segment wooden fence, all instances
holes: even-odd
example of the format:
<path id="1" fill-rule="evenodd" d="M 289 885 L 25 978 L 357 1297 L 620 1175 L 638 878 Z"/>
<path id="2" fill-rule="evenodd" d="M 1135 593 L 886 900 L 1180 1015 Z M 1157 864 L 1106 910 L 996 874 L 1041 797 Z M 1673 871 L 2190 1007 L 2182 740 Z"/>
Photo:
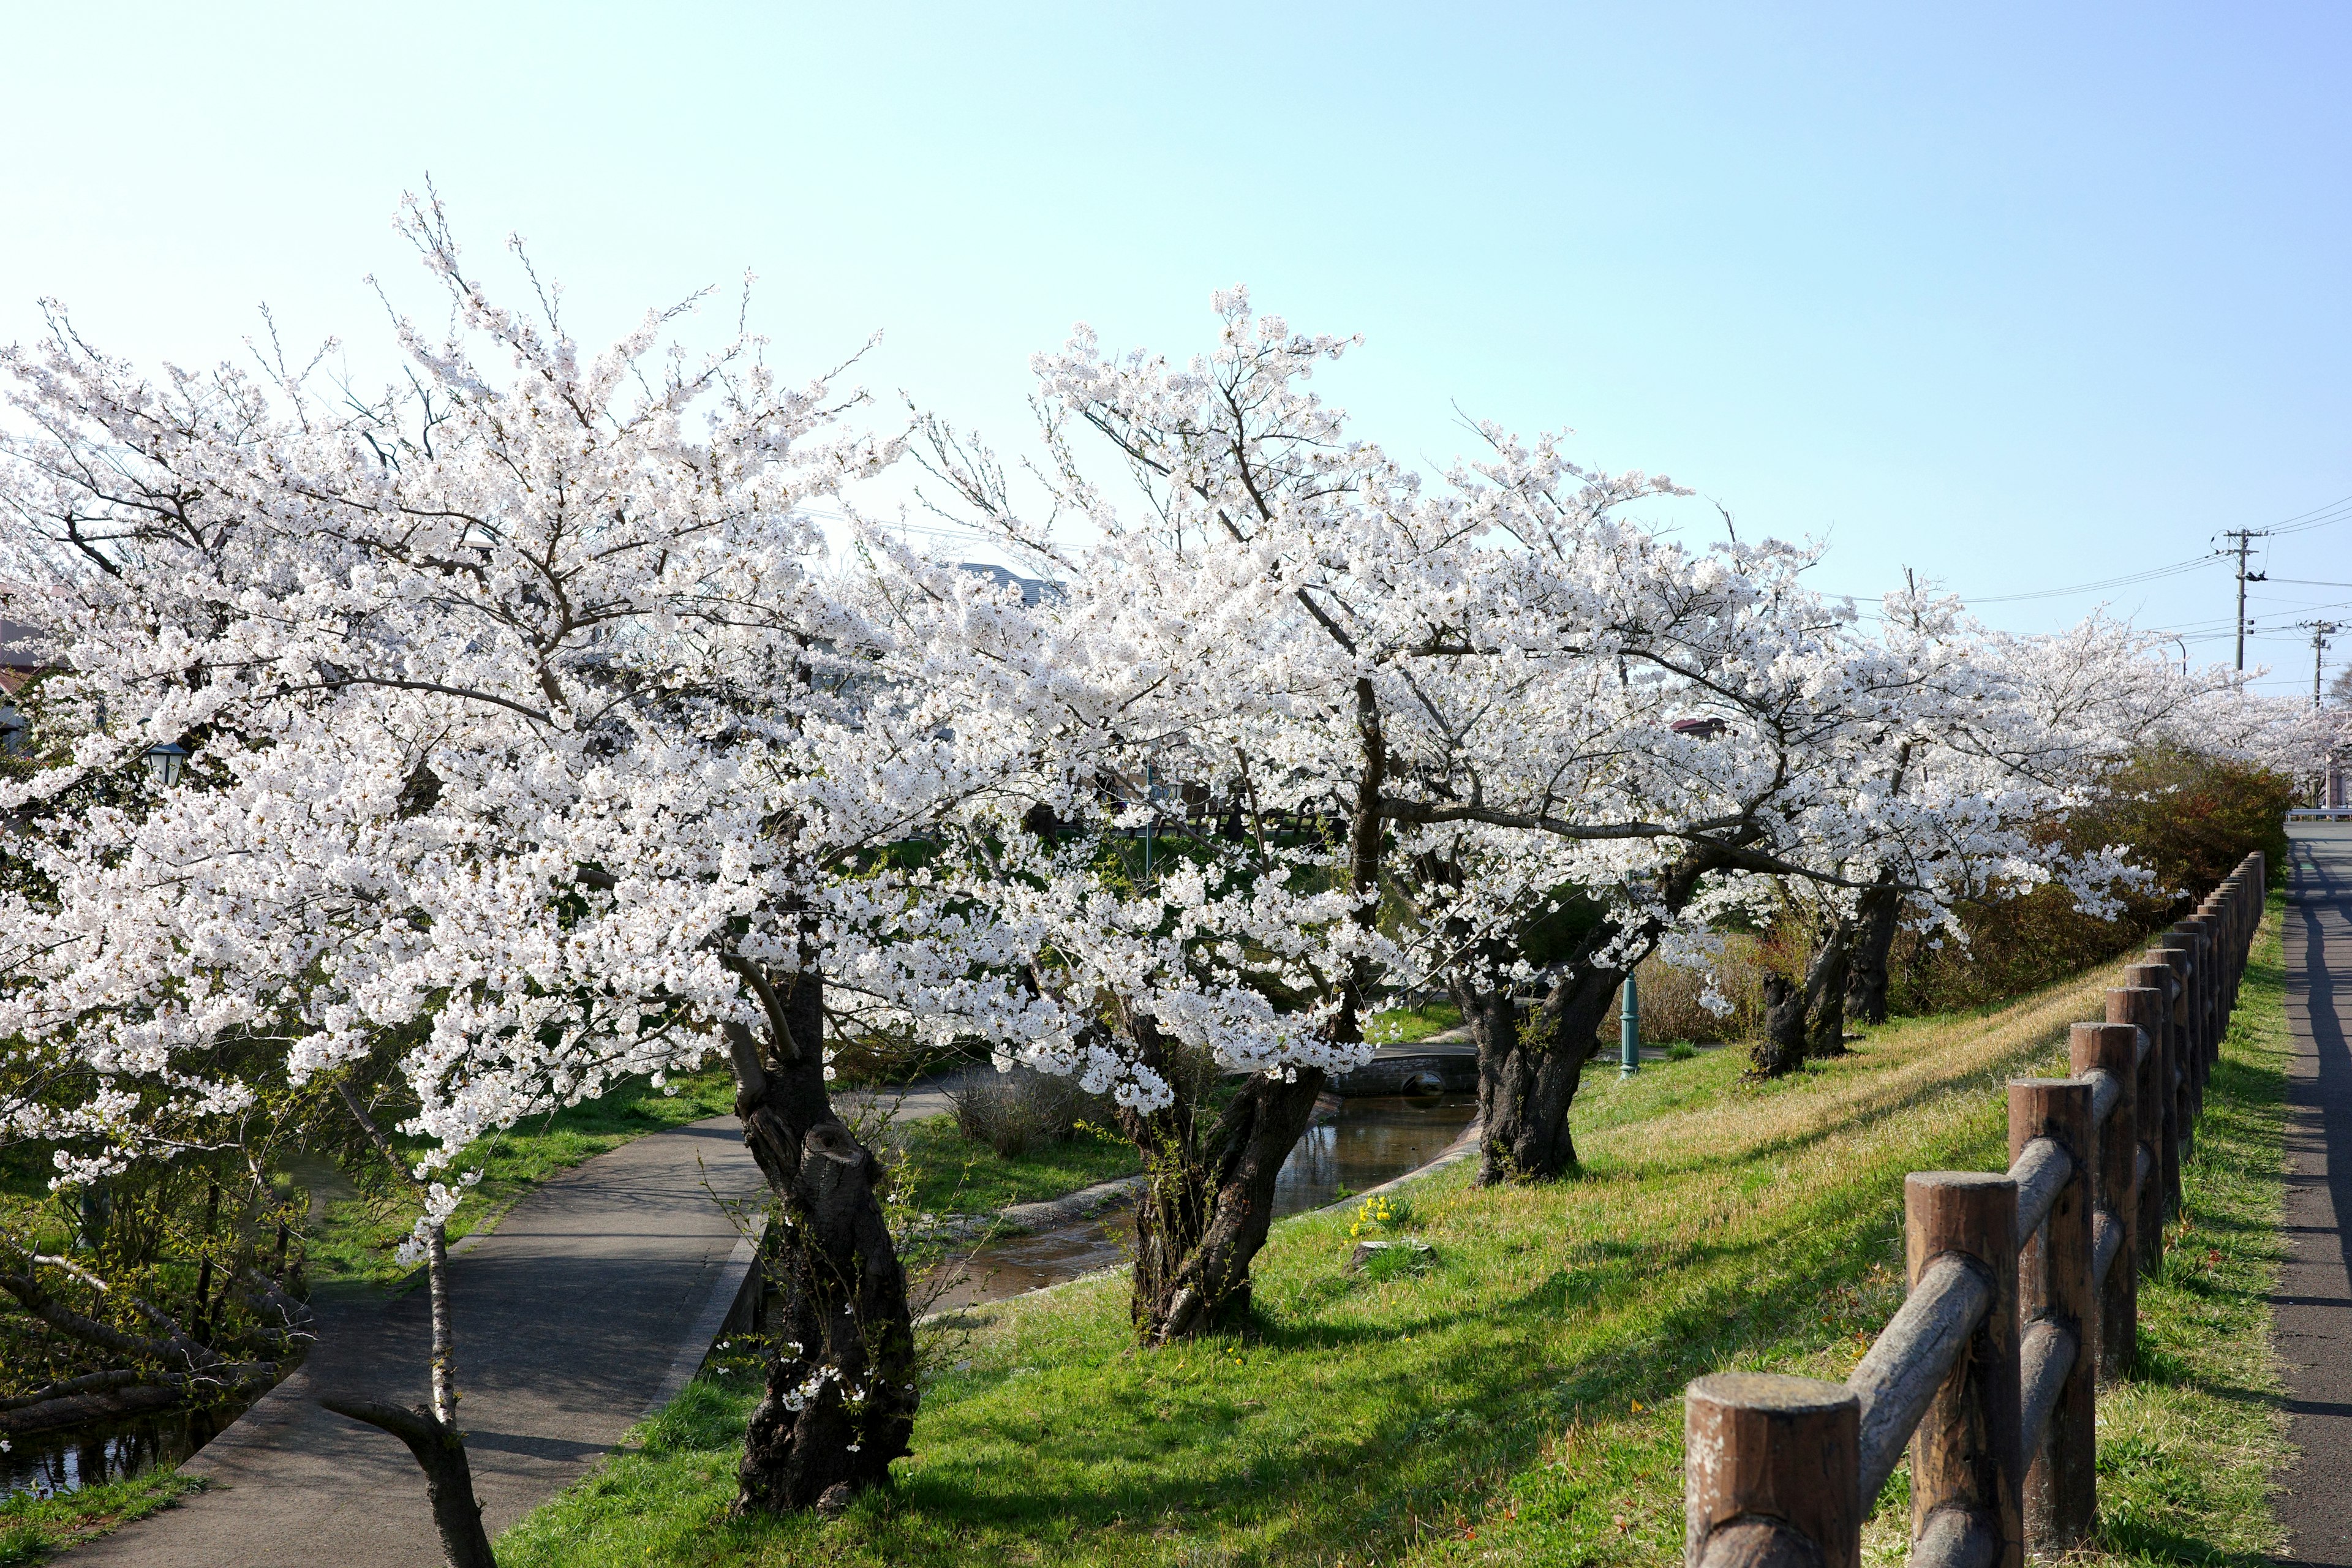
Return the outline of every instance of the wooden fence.
<path id="1" fill-rule="evenodd" d="M 1698 1378 L 1686 1391 L 1685 1561 L 1689 1568 L 1860 1568 L 1860 1527 L 1906 1446 L 1911 1457 L 1913 1568 L 2021 1568 L 2026 1552 L 2061 1553 L 2087 1538 L 2095 1519 L 2095 1388 L 2126 1373 L 2137 1357 L 2137 1270 L 2158 1260 L 2164 1216 L 2179 1204 L 2180 1171 L 2263 907 L 2266 865 L 2252 855 L 2197 910 L 2158 939 L 2106 999 L 2105 1021 L 2074 1025 L 2069 1049 L 2074 1078 L 2013 1080 L 2009 1086 L 2010 1168 L 2006 1173 L 1915 1172 L 1905 1182 L 1906 1300 L 1844 1384 L 1780 1374 L 1729 1373 Z"/>

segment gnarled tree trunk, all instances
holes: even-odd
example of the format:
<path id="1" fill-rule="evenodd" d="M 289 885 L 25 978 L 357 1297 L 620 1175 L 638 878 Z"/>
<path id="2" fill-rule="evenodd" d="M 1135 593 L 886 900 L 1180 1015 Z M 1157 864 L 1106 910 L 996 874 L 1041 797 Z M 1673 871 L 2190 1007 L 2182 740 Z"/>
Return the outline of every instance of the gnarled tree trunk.
<path id="1" fill-rule="evenodd" d="M 730 1026 L 727 1038 L 739 1085 L 737 1107 L 747 1143 L 777 1200 L 779 1234 L 771 1237 L 772 1275 L 784 1300 L 769 1327 L 778 1345 L 768 1365 L 764 1395 L 750 1417 L 739 1474 L 739 1510 L 774 1512 L 809 1509 L 837 1510 L 864 1489 L 888 1485 L 888 1465 L 906 1454 L 919 1398 L 907 1287 L 876 1191 L 883 1177 L 879 1163 L 834 1113 L 823 1077 L 821 982 L 814 969 L 773 978 L 740 961 L 733 964 L 761 995 L 769 1017 L 764 1035 Z"/>
<path id="2" fill-rule="evenodd" d="M 1497 943 L 1480 953 L 1475 969 L 1455 968 L 1451 983 L 1478 1049 L 1482 1134 L 1479 1184 L 1543 1181 L 1574 1173 L 1580 1167 L 1570 1126 L 1570 1110 L 1613 999 L 1626 977 L 1654 948 L 1664 927 L 1654 918 L 1630 932 L 1612 918 L 1587 935 L 1528 1019 L 1522 1025 L 1502 978 L 1510 952 Z M 1657 900 L 1669 918 L 1687 907 L 1705 874 L 1726 862 L 1721 846 L 1696 846 L 1658 879 Z"/>
<path id="3" fill-rule="evenodd" d="M 1148 1178 L 1136 1215 L 1136 1254 L 1131 1313 L 1139 1339 L 1154 1345 L 1234 1327 L 1246 1319 L 1252 1303 L 1251 1267 L 1269 1231 L 1276 1176 L 1307 1126 L 1328 1078 L 1320 1069 L 1302 1068 L 1288 1082 L 1261 1076 L 1248 1079 L 1227 1106 L 1203 1150 L 1197 1141 L 1191 1106 L 1182 1102 L 1150 1115 L 1121 1110 L 1122 1128 L 1146 1155 Z"/>
<path id="4" fill-rule="evenodd" d="M 1802 991 L 1784 975 L 1768 975 L 1763 987 L 1765 1012 L 1762 1033 L 1751 1051 L 1750 1078 L 1773 1079 L 1794 1071 L 1803 1061 L 1805 1043 L 1805 1015 Z"/>
<path id="5" fill-rule="evenodd" d="M 1801 987 L 1783 975 L 1769 976 L 1764 988 L 1765 1016 L 1763 1034 L 1751 1053 L 1751 1077 L 1761 1079 L 1783 1076 L 1797 1069 L 1805 1059 L 1843 1055 L 1844 1001 L 1853 927 L 1842 918 L 1826 932 L 1813 952 Z"/>
<path id="6" fill-rule="evenodd" d="M 1854 931 L 1850 922 L 1841 919 L 1825 938 L 1808 974 L 1805 995 L 1807 1006 L 1806 1051 L 1813 1058 L 1830 1058 L 1846 1054 L 1843 1035 L 1845 1017 L 1844 1004 Z"/>
<path id="7" fill-rule="evenodd" d="M 1844 992 L 1844 1013 L 1854 1021 L 1868 1025 L 1883 1025 L 1888 1018 L 1889 957 L 1902 904 L 1890 871 L 1882 873 L 1878 883 L 1863 895 L 1857 910 Z"/>
<path id="8" fill-rule="evenodd" d="M 1523 1026 L 1498 970 L 1489 967 L 1475 983 L 1456 975 L 1455 994 L 1478 1050 L 1481 1134 L 1479 1184 L 1546 1180 L 1573 1173 L 1580 1168 L 1568 1116 L 1585 1067 L 1597 1047 L 1600 1026 L 1626 971 L 1611 966 L 1579 965 L 1551 988 Z"/>

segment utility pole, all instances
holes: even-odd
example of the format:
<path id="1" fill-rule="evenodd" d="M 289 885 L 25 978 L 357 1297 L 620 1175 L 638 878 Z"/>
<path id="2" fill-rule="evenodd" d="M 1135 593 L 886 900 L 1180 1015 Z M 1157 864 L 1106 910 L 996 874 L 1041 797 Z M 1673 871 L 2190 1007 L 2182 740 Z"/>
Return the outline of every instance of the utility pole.
<path id="1" fill-rule="evenodd" d="M 2251 542 L 2253 539 L 2269 537 L 2269 531 L 2237 530 L 2224 531 L 2221 537 L 2236 540 L 2237 576 L 2236 646 L 2235 668 L 2242 673 L 2244 668 L 2246 627 L 2245 623 L 2246 586 L 2249 581 L 2266 581 L 2266 574 L 2249 574 L 2247 567 Z M 2232 553 L 2226 549 L 2220 553 Z"/>
<path id="2" fill-rule="evenodd" d="M 2321 705 L 2324 668 L 2324 656 L 2328 638 L 2342 628 L 2339 624 L 2325 621 L 2312 621 L 2298 624 L 2301 627 L 2311 631 L 2315 655 L 2313 701 L 2315 710 Z"/>

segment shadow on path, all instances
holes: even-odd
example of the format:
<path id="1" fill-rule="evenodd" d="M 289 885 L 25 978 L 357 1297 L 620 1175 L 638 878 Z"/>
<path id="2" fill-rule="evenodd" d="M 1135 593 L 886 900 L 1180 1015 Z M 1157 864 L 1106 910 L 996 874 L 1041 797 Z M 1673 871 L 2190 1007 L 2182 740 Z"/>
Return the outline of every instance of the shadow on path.
<path id="1" fill-rule="evenodd" d="M 2286 1011 L 2295 1047 L 2288 1075 L 2287 1184 L 2284 1228 L 2291 1247 L 2273 1302 L 2275 1342 L 2285 1366 L 2292 1436 L 2302 1455 L 2283 1475 L 2279 1509 L 2294 1542 L 2291 1563 L 2352 1566 L 2352 1063 L 2343 1004 L 2352 978 L 2352 828 L 2301 824 L 2292 826 L 2292 883 L 2284 934 L 2287 973 Z"/>

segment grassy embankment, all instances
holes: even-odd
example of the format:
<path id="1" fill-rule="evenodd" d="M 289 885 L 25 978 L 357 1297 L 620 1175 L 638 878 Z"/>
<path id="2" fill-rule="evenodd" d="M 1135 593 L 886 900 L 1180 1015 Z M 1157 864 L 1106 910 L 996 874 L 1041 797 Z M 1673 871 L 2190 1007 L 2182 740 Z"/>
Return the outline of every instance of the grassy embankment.
<path id="1" fill-rule="evenodd" d="M 41 1500 L 24 1494 L 0 1501 L 0 1568 L 40 1563 L 68 1545 L 107 1532 L 171 1506 L 178 1498 L 202 1489 L 202 1482 L 165 1470 L 90 1488 L 62 1497 Z"/>
<path id="2" fill-rule="evenodd" d="M 1120 1281 L 1096 1282 L 995 1309 L 938 1342 L 924 1409 L 895 1495 L 866 1497 L 838 1520 L 737 1521 L 725 1517 L 750 1381 L 740 1373 L 696 1384 L 610 1463 L 502 1538 L 509 1568 L 656 1563 L 1314 1565 L 1671 1563 L 1680 1560 L 1680 1389 L 1694 1374 L 1736 1365 L 1842 1378 L 1900 1299 L 1900 1184 L 1913 1168 L 1995 1168 L 2004 1162 L 2003 1079 L 2062 1067 L 2065 1025 L 2097 1014 L 2111 968 L 1987 1015 L 1909 1021 L 1879 1031 L 1853 1056 L 1765 1089 L 1738 1086 L 1742 1052 L 1715 1051 L 1618 1083 L 1596 1072 L 1578 1113 L 1589 1174 L 1561 1187 L 1478 1192 L 1454 1172 L 1409 1192 L 1395 1223 L 1436 1248 L 1426 1272 L 1369 1279 L 1342 1272 L 1353 1212 L 1284 1224 L 1262 1258 L 1255 1331 L 1157 1353 L 1132 1348 Z M 2102 1562 L 2255 1563 L 2278 1538 L 2263 1496 L 2284 1443 L 2263 1299 L 2277 1263 L 2285 1038 L 2275 928 L 2263 939 L 2201 1128 L 2184 1220 L 2168 1230 L 2163 1271 L 2143 1291 L 2143 1375 L 2105 1400 L 2102 1415 Z M 1900 1558 L 1905 1479 L 1898 1473 L 1871 1526 L 1874 1562 Z"/>

